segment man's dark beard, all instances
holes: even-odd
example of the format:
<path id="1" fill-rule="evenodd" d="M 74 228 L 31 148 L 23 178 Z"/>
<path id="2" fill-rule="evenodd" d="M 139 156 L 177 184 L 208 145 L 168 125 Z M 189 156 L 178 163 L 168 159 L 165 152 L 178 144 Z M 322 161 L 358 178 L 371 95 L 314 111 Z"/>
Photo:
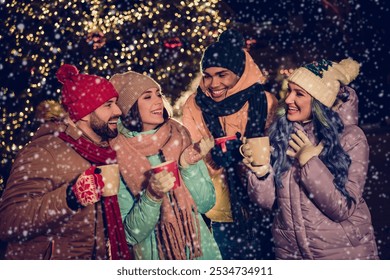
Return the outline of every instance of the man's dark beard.
<path id="1" fill-rule="evenodd" d="M 117 129 L 113 130 L 110 129 L 108 125 L 108 121 L 107 123 L 103 122 L 100 118 L 96 116 L 97 115 L 93 113 L 92 112 L 90 121 L 92 130 L 98 135 L 102 138 L 102 141 L 107 141 L 108 139 L 116 137 L 118 133 Z M 110 121 L 114 119 L 110 119 L 109 121 Z"/>

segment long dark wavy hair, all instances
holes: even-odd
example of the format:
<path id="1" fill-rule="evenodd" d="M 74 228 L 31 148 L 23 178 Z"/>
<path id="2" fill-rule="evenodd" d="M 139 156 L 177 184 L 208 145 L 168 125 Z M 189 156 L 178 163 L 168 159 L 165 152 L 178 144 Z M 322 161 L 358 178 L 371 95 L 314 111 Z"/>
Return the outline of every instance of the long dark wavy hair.
<path id="1" fill-rule="evenodd" d="M 346 190 L 345 185 L 348 179 L 348 170 L 351 163 L 351 159 L 341 146 L 339 138 L 344 129 L 343 123 L 337 112 L 325 106 L 313 98 L 312 101 L 312 120 L 314 128 L 314 134 L 318 142 L 323 141 L 324 147 L 319 157 L 333 175 L 335 187 L 347 198 L 349 204 L 354 200 Z M 293 122 L 289 121 L 286 116 L 287 106 L 283 99 L 278 107 L 276 121 L 270 127 L 268 132 L 272 145 L 274 149 L 271 156 L 271 163 L 275 172 L 275 183 L 277 187 L 283 187 L 281 180 L 282 175 L 290 168 L 294 159 L 285 154 L 289 146 L 290 135 L 294 132 Z"/>

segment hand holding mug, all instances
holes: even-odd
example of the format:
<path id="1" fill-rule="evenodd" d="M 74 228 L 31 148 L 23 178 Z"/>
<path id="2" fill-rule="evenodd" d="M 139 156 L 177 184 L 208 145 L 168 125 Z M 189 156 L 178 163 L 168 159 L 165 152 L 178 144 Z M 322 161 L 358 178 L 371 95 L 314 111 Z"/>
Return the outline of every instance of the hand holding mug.
<path id="1" fill-rule="evenodd" d="M 104 185 L 103 179 L 99 169 L 94 166 L 92 166 L 89 168 L 79 176 L 75 184 L 71 188 L 79 204 L 83 206 L 87 206 L 95 203 L 99 201 L 101 197 L 103 191 Z"/>
<path id="2" fill-rule="evenodd" d="M 244 158 L 243 161 L 246 161 L 243 163 L 251 164 L 253 161 L 253 156 L 252 158 L 253 152 L 250 146 L 247 142 L 247 141 L 246 137 L 243 137 L 243 143 L 240 147 L 240 152 Z"/>
<path id="3" fill-rule="evenodd" d="M 166 193 L 170 191 L 174 186 L 176 179 L 172 172 L 168 172 L 167 170 L 162 170 L 161 172 L 152 174 L 149 186 L 148 186 L 146 191 L 149 196 L 150 197 L 154 200 L 158 201 L 162 199 Z"/>
<path id="4" fill-rule="evenodd" d="M 246 166 L 255 174 L 257 178 L 261 178 L 268 174 L 270 171 L 270 165 L 268 164 L 260 166 L 253 166 L 250 162 L 248 158 L 244 158 L 243 161 L 244 165 Z"/>
<path id="5" fill-rule="evenodd" d="M 246 158 L 252 166 L 262 166 L 270 163 L 270 146 L 269 137 L 265 136 L 267 137 L 243 138 L 243 145 L 240 146 L 239 150 L 242 156 Z"/>
<path id="6" fill-rule="evenodd" d="M 269 137 L 262 137 L 250 138 L 248 139 L 244 137 L 243 140 L 243 145 L 240 146 L 240 152 L 244 158 L 243 162 L 259 179 L 269 173 L 270 167 L 270 152 Z"/>

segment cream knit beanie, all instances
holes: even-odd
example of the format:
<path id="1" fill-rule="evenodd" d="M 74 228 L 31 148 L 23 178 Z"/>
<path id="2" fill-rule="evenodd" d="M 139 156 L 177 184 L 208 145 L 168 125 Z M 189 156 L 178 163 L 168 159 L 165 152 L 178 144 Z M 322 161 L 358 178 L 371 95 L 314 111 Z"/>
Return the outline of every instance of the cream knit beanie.
<path id="1" fill-rule="evenodd" d="M 115 88 L 119 95 L 118 99 L 117 104 L 121 110 L 123 115 L 126 115 L 131 108 L 136 102 L 141 95 L 147 90 L 151 88 L 157 88 L 161 91 L 160 85 L 154 80 L 150 77 L 133 71 L 129 71 L 127 72 L 113 75 L 109 81 L 113 84 Z"/>
<path id="2" fill-rule="evenodd" d="M 305 90 L 313 97 L 328 107 L 332 107 L 335 101 L 341 85 L 347 85 L 356 78 L 359 73 L 360 64 L 359 63 L 350 58 L 346 58 L 338 63 L 323 59 L 317 62 L 311 63 L 297 69 L 288 77 L 288 81 L 296 84 Z"/>

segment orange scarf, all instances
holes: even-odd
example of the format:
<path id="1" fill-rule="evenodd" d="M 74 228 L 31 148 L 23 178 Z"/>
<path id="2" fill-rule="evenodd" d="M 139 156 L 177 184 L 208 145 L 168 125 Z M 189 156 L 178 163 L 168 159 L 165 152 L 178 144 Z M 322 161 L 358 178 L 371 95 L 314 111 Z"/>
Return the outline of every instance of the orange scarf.
<path id="1" fill-rule="evenodd" d="M 191 145 L 189 132 L 180 124 L 174 120 L 170 119 L 160 127 L 156 133 L 152 134 L 142 134 L 134 137 L 128 138 L 121 134 L 109 143 L 117 153 L 117 158 L 122 176 L 133 196 L 138 198 L 141 191 L 145 189 L 149 184 L 149 180 L 151 173 L 151 166 L 146 156 L 157 155 L 161 150 L 166 160 L 178 160 L 184 149 Z M 156 234 L 160 259 L 187 259 L 186 252 L 188 246 L 190 253 L 190 259 L 200 257 L 202 254 L 200 243 L 200 234 L 199 221 L 197 217 L 197 207 L 183 181 L 180 176 L 181 187 L 169 191 L 169 196 L 164 196 L 161 207 L 160 219 L 156 227 Z M 192 212 L 196 213 L 194 220 Z"/>

